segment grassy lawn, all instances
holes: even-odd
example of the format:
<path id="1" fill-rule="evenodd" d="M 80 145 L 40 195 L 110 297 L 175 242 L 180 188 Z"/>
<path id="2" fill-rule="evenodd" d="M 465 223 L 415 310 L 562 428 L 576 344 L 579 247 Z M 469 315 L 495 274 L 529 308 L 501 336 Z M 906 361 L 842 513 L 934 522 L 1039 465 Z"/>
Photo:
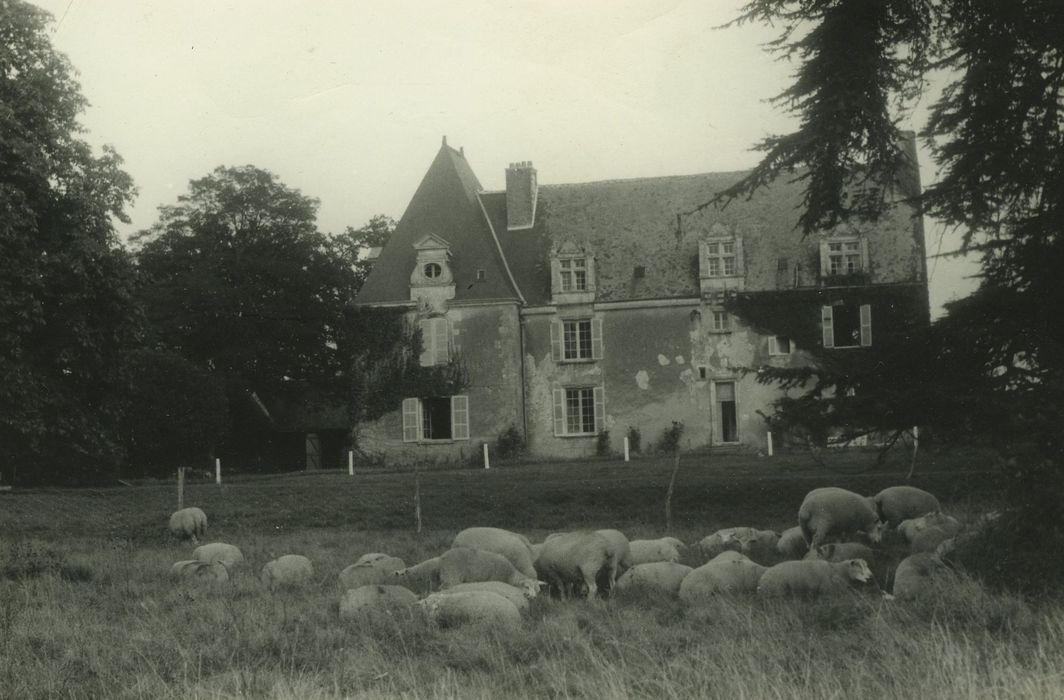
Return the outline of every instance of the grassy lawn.
<path id="1" fill-rule="evenodd" d="M 792 698 L 1061 697 L 1064 692 L 1064 605 L 984 592 L 976 583 L 962 578 L 917 604 L 901 604 L 871 595 L 812 602 L 776 602 L 740 597 L 690 609 L 673 600 L 636 598 L 565 602 L 537 599 L 520 630 L 436 629 L 415 612 L 357 624 L 339 619 L 339 572 L 365 552 L 386 551 L 412 563 L 443 552 L 457 529 L 479 523 L 513 528 L 537 538 L 552 530 L 609 525 L 636 537 L 664 534 L 664 493 L 672 466 L 669 459 L 645 459 L 627 464 L 612 461 L 504 466 L 490 470 L 431 471 L 420 475 L 424 532 L 413 532 L 413 474 L 398 472 L 327 473 L 229 479 L 225 485 L 191 484 L 185 502 L 205 508 L 211 520 L 208 538 L 239 544 L 248 560 L 227 585 L 173 581 L 169 564 L 188 557 L 192 547 L 169 539 L 164 524 L 176 501 L 173 483 L 85 490 L 34 490 L 0 495 L 0 518 L 5 532 L 0 557 L 0 698 L 258 698 L 408 697 L 413 698 Z M 869 465 L 870 456 L 831 454 L 825 466 L 800 455 L 769 460 L 752 456 L 688 456 L 680 467 L 674 506 L 674 534 L 689 542 L 725 525 L 790 526 L 805 491 L 824 484 L 842 485 L 867 494 L 900 481 L 906 466 L 900 462 L 874 473 L 842 474 Z M 957 453 L 924 459 L 917 483 L 937 493 L 949 510 L 969 518 L 993 504 L 994 488 L 979 457 Z M 315 581 L 296 593 L 272 593 L 257 581 L 261 564 L 284 553 L 305 553 L 315 564 Z"/>

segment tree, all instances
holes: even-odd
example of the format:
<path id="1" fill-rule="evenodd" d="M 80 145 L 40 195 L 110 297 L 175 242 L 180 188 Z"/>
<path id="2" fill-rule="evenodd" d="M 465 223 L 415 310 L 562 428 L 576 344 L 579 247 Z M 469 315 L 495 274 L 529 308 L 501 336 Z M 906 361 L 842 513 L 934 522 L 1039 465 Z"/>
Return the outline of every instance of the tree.
<path id="1" fill-rule="evenodd" d="M 123 355 L 139 341 L 139 324 L 134 295 L 135 269 L 117 239 L 112 220 L 127 221 L 123 211 L 136 192 L 131 179 L 121 168 L 121 158 L 109 147 L 99 156 L 78 136 L 82 130 L 78 119 L 86 104 L 69 61 L 52 47 L 47 34 L 50 15 L 20 0 L 0 0 L 0 175 L 0 460 L 5 466 L 5 479 L 14 476 L 21 482 L 92 480 L 114 471 L 123 456 L 114 431 L 120 419 Z"/>
<path id="2" fill-rule="evenodd" d="M 341 254 L 348 260 L 355 270 L 357 288 L 361 289 L 371 270 L 375 259 L 369 256 L 370 249 L 383 247 L 387 242 L 395 228 L 396 222 L 390 217 L 381 214 L 373 216 L 368 223 L 358 229 L 347 227 L 344 232 L 334 239 Z"/>
<path id="3" fill-rule="evenodd" d="M 878 197 L 852 197 L 855 172 L 880 192 L 896 180 L 901 154 L 897 147 L 900 118 L 925 89 L 925 76 L 932 70 L 944 71 L 949 84 L 932 98 L 930 119 L 922 132 L 941 174 L 916 201 L 923 212 L 964 231 L 962 251 L 982 256 L 982 284 L 974 296 L 948 306 L 948 315 L 928 332 L 930 383 L 941 390 L 935 396 L 935 420 L 971 441 L 989 442 L 1003 451 L 1010 510 L 1004 521 L 991 575 L 1023 569 L 1032 585 L 1059 577 L 1059 570 L 1046 577 L 1043 553 L 1064 542 L 1064 531 L 1043 525 L 1064 522 L 1064 324 L 1059 322 L 1059 275 L 1064 266 L 1064 16 L 1064 5 L 1057 0 L 752 0 L 737 21 L 779 22 L 783 29 L 774 49 L 800 61 L 794 83 L 776 99 L 801 118 L 798 131 L 761 142 L 767 156 L 751 174 L 719 199 L 745 194 L 778 176 L 804 168 L 798 176 L 806 182 L 803 230 L 807 233 L 851 217 L 874 218 L 881 210 Z"/>

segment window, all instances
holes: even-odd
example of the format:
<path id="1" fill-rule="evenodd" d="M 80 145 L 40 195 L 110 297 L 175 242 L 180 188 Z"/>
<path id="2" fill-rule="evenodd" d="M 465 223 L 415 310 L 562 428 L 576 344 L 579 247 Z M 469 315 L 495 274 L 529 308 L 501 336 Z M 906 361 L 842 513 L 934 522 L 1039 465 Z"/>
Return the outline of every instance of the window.
<path id="1" fill-rule="evenodd" d="M 554 421 L 555 435 L 562 436 L 595 435 L 603 429 L 604 421 L 604 395 L 602 387 L 571 387 L 554 390 Z"/>
<path id="2" fill-rule="evenodd" d="M 703 240 L 700 245 L 700 277 L 704 279 L 738 277 L 743 276 L 743 254 L 742 239 L 734 236 L 714 237 Z"/>
<path id="3" fill-rule="evenodd" d="M 424 265 L 423 272 L 424 276 L 429 279 L 434 279 L 438 277 L 442 274 L 442 267 L 437 263 L 428 263 Z"/>
<path id="4" fill-rule="evenodd" d="M 783 356 L 791 354 L 793 350 L 792 342 L 789 337 L 780 335 L 770 336 L 768 340 L 769 352 L 769 356 Z"/>
<path id="5" fill-rule="evenodd" d="M 422 353 L 420 357 L 420 365 L 424 367 L 442 365 L 450 361 L 450 325 L 446 318 L 439 317 L 420 320 L 420 326 L 422 338 Z"/>
<path id="6" fill-rule="evenodd" d="M 730 318 L 728 313 L 722 310 L 712 310 L 712 330 L 716 332 L 725 332 L 730 330 Z"/>
<path id="7" fill-rule="evenodd" d="M 551 334 L 552 356 L 555 362 L 570 362 L 589 361 L 601 359 L 603 355 L 602 326 L 602 319 L 577 319 L 551 323 Z"/>
<path id="8" fill-rule="evenodd" d="M 858 306 L 841 304 L 832 306 L 822 306 L 822 315 L 823 347 L 828 348 L 870 347 L 872 343 L 871 314 L 871 306 L 867 304 Z"/>
<path id="9" fill-rule="evenodd" d="M 716 415 L 715 428 L 716 437 L 723 443 L 733 443 L 738 441 L 737 405 L 736 382 L 732 381 L 714 381 Z"/>
<path id="10" fill-rule="evenodd" d="M 440 440 L 469 440 L 469 424 L 468 397 L 463 396 L 443 397 L 410 398 L 402 400 L 403 442 L 414 442 Z"/>
<path id="11" fill-rule="evenodd" d="M 868 264 L 867 241 L 861 237 L 827 239 L 821 242 L 821 258 L 822 276 L 845 276 L 867 271 Z"/>
<path id="12" fill-rule="evenodd" d="M 559 258 L 559 264 L 560 286 L 562 292 L 587 291 L 588 287 L 588 282 L 587 259 L 584 257 L 572 257 L 568 258 Z"/>

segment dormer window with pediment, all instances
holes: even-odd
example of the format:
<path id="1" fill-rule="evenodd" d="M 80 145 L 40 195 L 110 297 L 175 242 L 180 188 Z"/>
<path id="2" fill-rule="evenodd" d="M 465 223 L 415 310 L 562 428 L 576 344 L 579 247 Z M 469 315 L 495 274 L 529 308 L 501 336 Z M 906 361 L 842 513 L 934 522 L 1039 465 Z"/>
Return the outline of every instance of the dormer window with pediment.
<path id="1" fill-rule="evenodd" d="M 552 295 L 555 304 L 586 303 L 594 301 L 595 293 L 595 260 L 588 249 L 572 244 L 562 244 L 551 253 Z"/>
<path id="2" fill-rule="evenodd" d="M 430 234 L 417 241 L 414 245 L 416 257 L 410 280 L 410 298 L 431 309 L 442 310 L 446 301 L 453 298 L 455 294 L 455 287 L 451 264 L 451 256 L 449 243 L 436 235 Z"/>
<path id="3" fill-rule="evenodd" d="M 743 238 L 720 223 L 714 225 L 699 239 L 699 269 L 700 287 L 703 292 L 726 289 L 743 289 L 745 282 L 745 269 L 743 251 Z"/>

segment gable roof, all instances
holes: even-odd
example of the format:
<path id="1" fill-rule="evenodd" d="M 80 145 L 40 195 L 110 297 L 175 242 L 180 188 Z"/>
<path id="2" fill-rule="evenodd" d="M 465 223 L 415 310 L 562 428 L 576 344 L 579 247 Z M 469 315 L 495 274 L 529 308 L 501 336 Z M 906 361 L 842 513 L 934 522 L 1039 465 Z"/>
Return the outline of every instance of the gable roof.
<path id="1" fill-rule="evenodd" d="M 374 264 L 370 274 L 355 300 L 355 304 L 378 304 L 410 301 L 410 276 L 416 261 L 415 244 L 430 235 L 448 242 L 451 252 L 450 265 L 455 283 L 455 301 L 520 300 L 520 295 L 513 285 L 478 199 L 480 184 L 462 153 L 444 144 L 435 157 L 388 242 Z M 478 279 L 477 270 L 484 270 L 483 279 Z"/>

